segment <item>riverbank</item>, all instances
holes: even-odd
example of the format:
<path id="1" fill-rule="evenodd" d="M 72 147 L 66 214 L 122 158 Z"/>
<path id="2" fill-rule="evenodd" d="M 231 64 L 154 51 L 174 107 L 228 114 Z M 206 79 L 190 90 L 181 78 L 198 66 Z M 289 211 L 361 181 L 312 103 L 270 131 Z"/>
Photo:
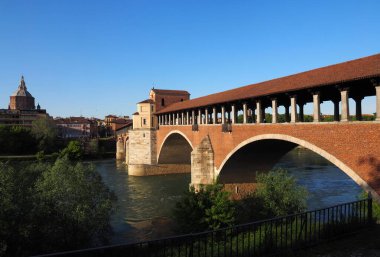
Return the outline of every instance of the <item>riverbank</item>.
<path id="1" fill-rule="evenodd" d="M 367 229 L 351 235 L 324 243 L 311 248 L 306 249 L 289 256 L 296 257 L 302 257 L 306 256 L 311 257 L 380 257 L 380 224 L 376 224 L 373 228 Z"/>
<path id="2" fill-rule="evenodd" d="M 35 155 L 18 155 L 0 156 L 0 162 L 13 161 L 34 161 L 38 160 L 37 154 Z M 114 152 L 106 152 L 101 154 L 93 155 L 84 155 L 83 160 L 86 161 L 98 160 L 107 159 L 111 159 L 115 158 L 116 153 Z M 43 156 L 44 160 L 54 160 L 58 157 L 59 153 L 54 153 L 52 154 L 48 154 Z"/>

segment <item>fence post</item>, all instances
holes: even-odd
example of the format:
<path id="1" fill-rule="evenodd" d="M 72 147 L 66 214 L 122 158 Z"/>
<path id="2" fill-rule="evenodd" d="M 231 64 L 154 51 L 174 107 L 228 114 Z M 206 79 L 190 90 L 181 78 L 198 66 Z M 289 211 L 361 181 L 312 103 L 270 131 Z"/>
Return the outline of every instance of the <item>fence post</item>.
<path id="1" fill-rule="evenodd" d="M 368 192 L 368 196 L 367 200 L 368 204 L 368 224 L 372 224 L 373 220 L 373 216 L 372 201 L 373 201 L 372 197 L 371 192 Z"/>

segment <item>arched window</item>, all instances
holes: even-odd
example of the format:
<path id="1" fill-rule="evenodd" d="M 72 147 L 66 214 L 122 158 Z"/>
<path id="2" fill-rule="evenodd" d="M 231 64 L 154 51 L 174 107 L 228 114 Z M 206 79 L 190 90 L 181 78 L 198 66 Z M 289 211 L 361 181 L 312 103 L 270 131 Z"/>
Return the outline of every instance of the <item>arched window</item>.
<path id="1" fill-rule="evenodd" d="M 163 99 L 161 99 L 161 106 L 165 106 L 165 100 Z"/>

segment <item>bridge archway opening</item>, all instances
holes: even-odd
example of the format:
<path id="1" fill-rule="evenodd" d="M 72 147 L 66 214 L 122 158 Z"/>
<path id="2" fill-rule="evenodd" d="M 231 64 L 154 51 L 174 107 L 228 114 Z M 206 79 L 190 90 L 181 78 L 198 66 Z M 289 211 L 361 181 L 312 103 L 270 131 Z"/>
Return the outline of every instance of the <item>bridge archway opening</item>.
<path id="1" fill-rule="evenodd" d="M 180 133 L 174 132 L 167 136 L 162 145 L 159 155 L 158 160 L 158 164 L 186 164 L 191 165 L 191 157 L 192 147 L 187 139 Z"/>
<path id="2" fill-rule="evenodd" d="M 320 148 L 306 141 L 286 135 L 276 134 L 266 134 L 248 139 L 241 143 L 233 150 L 228 154 L 216 172 L 219 182 L 227 185 L 226 188 L 234 190 L 241 184 L 249 190 L 252 190 L 252 186 L 245 184 L 252 184 L 256 183 L 256 171 L 263 172 L 268 171 L 274 167 L 282 157 L 298 146 L 305 148 L 309 152 L 324 160 L 328 163 L 330 162 L 332 167 L 336 166 L 338 170 L 343 172 L 358 185 L 356 192 L 352 191 L 352 196 L 356 197 L 361 190 L 360 187 L 367 192 L 371 192 L 372 196 L 378 201 L 380 200 L 378 193 L 371 187 L 363 179 L 344 163 L 332 155 Z"/>
<path id="3" fill-rule="evenodd" d="M 256 183 L 256 171 L 268 171 L 273 168 L 276 163 L 287 153 L 296 147 L 297 147 L 297 144 L 283 140 L 269 139 L 255 141 L 245 145 L 232 154 L 219 172 L 218 181 L 223 184 L 248 183 Z"/>

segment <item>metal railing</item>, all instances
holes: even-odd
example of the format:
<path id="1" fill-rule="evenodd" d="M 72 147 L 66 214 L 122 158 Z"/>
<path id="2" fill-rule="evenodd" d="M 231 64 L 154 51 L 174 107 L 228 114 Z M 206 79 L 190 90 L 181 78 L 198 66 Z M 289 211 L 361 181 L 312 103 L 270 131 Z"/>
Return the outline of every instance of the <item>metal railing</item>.
<path id="1" fill-rule="evenodd" d="M 345 234 L 357 231 L 372 224 L 372 198 L 351 202 L 317 210 L 245 224 L 217 230 L 168 238 L 123 245 L 118 245 L 74 251 L 43 255 L 39 257 L 56 256 L 131 256 L 135 257 L 144 256 L 148 257 L 153 256 L 161 257 L 168 256 L 175 257 L 242 256 L 261 256 L 276 255 L 313 245 L 319 242 Z"/>

